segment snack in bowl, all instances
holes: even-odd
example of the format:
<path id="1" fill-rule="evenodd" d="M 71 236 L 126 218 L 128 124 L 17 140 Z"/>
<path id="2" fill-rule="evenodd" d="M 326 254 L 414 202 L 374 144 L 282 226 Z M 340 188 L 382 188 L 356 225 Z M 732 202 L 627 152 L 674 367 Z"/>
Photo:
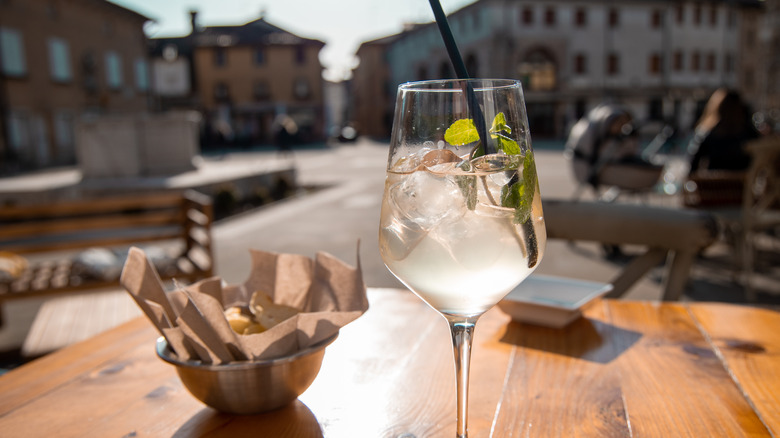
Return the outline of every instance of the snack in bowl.
<path id="1" fill-rule="evenodd" d="M 319 252 L 314 259 L 294 254 L 281 254 L 251 250 L 252 268 L 245 283 L 228 284 L 216 276 L 187 285 L 176 284 L 174 290 L 167 290 L 153 266 L 139 248 L 131 248 L 120 281 L 163 337 L 158 341 L 158 356 L 175 367 L 183 385 L 194 397 L 218 411 L 237 414 L 247 414 L 263 412 L 288 404 L 304 391 L 317 375 L 326 347 L 337 338 L 340 329 L 369 309 L 359 261 L 355 268 L 326 253 Z"/>
<path id="2" fill-rule="evenodd" d="M 250 310 L 254 316 L 257 323 L 261 325 L 267 330 L 300 312 L 299 310 L 289 306 L 274 303 L 268 295 L 261 291 L 255 291 L 250 301 Z"/>
<path id="3" fill-rule="evenodd" d="M 175 356 L 165 338 L 161 337 L 157 340 L 156 351 L 159 358 L 174 366 L 182 383 L 195 398 L 221 412 L 241 415 L 262 413 L 288 405 L 307 389 L 317 376 L 325 354 L 325 348 L 338 337 L 337 333 L 287 357 L 254 361 L 237 362 L 223 365 L 210 365 L 195 361 L 183 361 Z"/>
<path id="4" fill-rule="evenodd" d="M 294 316 L 300 313 L 298 309 L 288 306 L 274 303 L 268 295 L 260 290 L 254 292 L 251 298 L 248 312 L 242 308 L 237 306 L 232 306 L 227 308 L 224 313 L 231 327 L 236 333 L 246 335 L 250 334 L 261 333 Z"/>
<path id="5" fill-rule="evenodd" d="M 265 329 L 254 321 L 251 315 L 245 314 L 241 308 L 237 306 L 231 306 L 225 310 L 225 316 L 233 331 L 239 334 L 259 333 L 265 330 Z"/>

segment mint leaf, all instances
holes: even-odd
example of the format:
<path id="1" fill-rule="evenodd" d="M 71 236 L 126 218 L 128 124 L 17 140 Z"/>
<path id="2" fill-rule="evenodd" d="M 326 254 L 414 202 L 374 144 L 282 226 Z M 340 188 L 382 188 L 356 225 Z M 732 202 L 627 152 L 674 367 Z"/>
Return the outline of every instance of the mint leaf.
<path id="1" fill-rule="evenodd" d="M 515 209 L 514 222 L 524 224 L 530 219 L 533 199 L 537 184 L 537 177 L 533 154 L 530 150 L 523 155 L 520 145 L 511 137 L 512 129 L 507 123 L 504 113 L 498 113 L 494 118 L 490 131 L 491 137 L 497 140 L 497 149 L 510 156 L 523 156 L 523 177 L 522 181 L 516 176 L 506 185 L 502 189 L 500 202 L 502 206 Z M 446 130 L 444 140 L 455 147 L 480 141 L 479 134 L 472 119 L 458 119 Z M 459 175 L 455 179 L 466 200 L 469 210 L 475 210 L 477 202 L 477 183 L 476 176 L 464 175 Z M 471 152 L 470 159 L 476 158 L 485 154 L 482 144 L 478 143 Z M 465 171 L 469 170 L 468 162 L 460 166 Z"/>
<path id="2" fill-rule="evenodd" d="M 480 140 L 478 131 L 472 119 L 459 119 L 454 122 L 445 132 L 444 140 L 448 143 L 455 146 L 460 146 L 472 143 Z M 508 135 L 512 133 L 511 127 L 507 125 L 505 116 L 502 111 L 495 116 L 490 130 L 491 137 L 498 140 L 498 149 L 508 155 L 521 155 L 521 149 L 517 142 Z M 484 150 L 480 153 L 476 150 L 482 146 L 478 145 L 471 157 L 473 158 L 484 155 Z"/>
<path id="3" fill-rule="evenodd" d="M 477 177 L 473 175 L 458 175 L 453 178 L 459 187 L 466 201 L 467 208 L 472 211 L 475 210 L 477 203 Z M 458 167 L 464 171 L 468 171 L 472 168 L 468 161 L 463 161 Z"/>
<path id="4" fill-rule="evenodd" d="M 529 150 L 525 156 L 523 166 L 523 185 L 524 187 L 522 195 L 520 199 L 520 205 L 516 208 L 515 215 L 515 223 L 526 223 L 530 218 L 534 194 L 538 183 L 534 157 L 532 152 Z"/>
<path id="5" fill-rule="evenodd" d="M 523 187 L 523 183 L 517 181 L 513 183 L 512 182 L 502 187 L 501 196 L 501 206 L 509 208 L 517 208 L 520 204 L 520 200 L 522 197 Z"/>
<path id="6" fill-rule="evenodd" d="M 508 155 L 521 155 L 521 150 L 517 142 L 508 135 L 512 133 L 511 128 L 507 125 L 505 116 L 502 111 L 495 116 L 490 132 L 491 133 L 491 137 L 498 140 L 498 149 Z"/>
<path id="7" fill-rule="evenodd" d="M 503 151 L 506 155 L 519 155 L 522 153 L 520 147 L 517 142 L 506 136 L 502 134 L 497 135 L 492 135 L 492 137 L 498 139 L 498 149 Z"/>
<path id="8" fill-rule="evenodd" d="M 533 153 L 529 150 L 524 157 L 523 166 L 523 177 L 522 182 L 513 177 L 513 181 L 502 188 L 501 197 L 501 206 L 515 209 L 514 222 L 520 224 L 527 222 L 530 219 L 533 200 L 537 184 L 537 177 Z"/>
<path id="9" fill-rule="evenodd" d="M 536 171 L 535 161 L 533 153 L 529 150 L 526 154 L 524 158 L 523 167 L 523 176 L 524 184 L 531 189 L 530 193 L 527 196 L 529 197 L 528 202 L 529 206 L 533 198 L 533 194 L 538 183 L 537 179 L 538 179 Z"/>
<path id="10" fill-rule="evenodd" d="M 503 112 L 496 114 L 491 129 L 491 133 L 504 132 L 511 135 L 511 128 L 506 124 L 506 120 L 505 116 Z"/>
<path id="11" fill-rule="evenodd" d="M 444 140 L 451 145 L 458 146 L 465 145 L 479 140 L 479 134 L 472 119 L 459 119 L 454 122 L 445 132 Z"/>
<path id="12" fill-rule="evenodd" d="M 467 208 L 472 211 L 475 210 L 477 203 L 477 181 L 476 176 L 456 176 L 455 181 L 459 187 L 466 201 Z"/>

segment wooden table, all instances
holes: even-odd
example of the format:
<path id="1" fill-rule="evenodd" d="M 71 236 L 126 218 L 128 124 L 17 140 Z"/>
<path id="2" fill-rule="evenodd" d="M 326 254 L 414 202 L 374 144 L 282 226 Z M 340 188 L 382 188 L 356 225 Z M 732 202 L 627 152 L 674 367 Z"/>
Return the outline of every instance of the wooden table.
<path id="1" fill-rule="evenodd" d="M 635 302 L 604 300 L 591 303 L 584 318 L 561 330 L 516 323 L 496 307 L 486 314 L 477 325 L 472 365 L 470 419 L 470 437 L 703 437 L 780 436 L 780 312 L 732 305 Z M 0 437 L 241 437 L 453 437 L 455 428 L 454 369 L 450 340 L 444 319 L 408 292 L 389 289 L 369 289 L 370 311 L 343 329 L 338 340 L 328 348 L 320 374 L 312 386 L 292 405 L 274 412 L 253 416 L 232 416 L 219 413 L 199 403 L 183 389 L 173 368 L 156 357 L 154 350 L 155 331 L 147 320 L 140 318 L 84 342 L 69 347 L 0 376 Z"/>

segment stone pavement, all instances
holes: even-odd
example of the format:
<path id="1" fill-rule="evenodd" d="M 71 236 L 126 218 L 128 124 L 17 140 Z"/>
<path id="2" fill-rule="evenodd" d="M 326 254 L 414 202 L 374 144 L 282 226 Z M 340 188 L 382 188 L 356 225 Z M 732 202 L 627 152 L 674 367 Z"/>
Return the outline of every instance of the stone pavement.
<path id="1" fill-rule="evenodd" d="M 230 283 L 244 281 L 249 270 L 248 248 L 313 256 L 318 251 L 325 251 L 351 264 L 356 262 L 358 244 L 365 282 L 370 287 L 404 287 L 386 269 L 379 256 L 377 239 L 379 215 L 387 156 L 387 144 L 362 139 L 356 143 L 317 149 L 296 151 L 293 157 L 277 157 L 274 152 L 238 152 L 204 159 L 200 166 L 208 168 L 206 174 L 213 175 L 216 169 L 229 175 L 233 167 L 245 169 L 250 162 L 263 167 L 280 160 L 292 160 L 297 172 L 297 181 L 300 186 L 317 186 L 316 190 L 219 221 L 215 224 L 213 232 L 217 274 Z M 609 282 L 625 264 L 625 260 L 607 260 L 599 245 L 573 242 L 548 241 L 546 254 L 535 273 L 602 282 Z M 745 302 L 742 290 L 734 280 L 734 271 L 730 266 L 730 252 L 728 248 L 716 249 L 716 255 L 702 260 L 694 269 L 690 290 L 684 299 L 716 301 Z M 535 151 L 542 195 L 546 199 L 567 199 L 574 193 L 576 186 L 568 164 L 559 149 Z M 6 324 L 0 331 L 0 352 L 18 347 L 23 341 L 42 302 L 32 300 L 11 303 L 5 308 Z M 0 180 L 0 191 L 7 190 L 9 181 L 41 188 L 76 180 L 73 169 L 43 173 L 36 177 Z M 625 295 L 625 299 L 656 300 L 661 297 L 661 267 L 641 280 Z M 774 281 L 760 291 L 759 298 L 770 304 L 779 304 L 780 282 Z M 677 198 L 658 194 L 651 202 L 678 206 Z M 135 306 L 128 298 L 127 305 Z"/>

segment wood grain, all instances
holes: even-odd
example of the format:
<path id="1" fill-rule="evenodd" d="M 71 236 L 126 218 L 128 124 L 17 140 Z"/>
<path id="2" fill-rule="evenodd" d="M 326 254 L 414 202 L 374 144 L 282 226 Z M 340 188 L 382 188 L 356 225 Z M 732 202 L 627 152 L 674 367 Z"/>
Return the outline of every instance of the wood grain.
<path id="1" fill-rule="evenodd" d="M 616 376 L 610 372 L 610 364 L 616 356 L 614 337 L 623 335 L 603 322 L 603 310 L 597 307 L 590 310 L 587 319 L 581 319 L 563 329 L 554 329 L 510 322 L 504 341 L 517 346 L 518 350 L 508 377 L 500 411 L 493 436 L 543 436 L 548 437 L 607 436 L 627 436 L 628 427 L 622 405 L 619 383 Z"/>
<path id="2" fill-rule="evenodd" d="M 655 303 L 627 303 L 614 301 L 609 303 L 610 322 L 615 326 L 641 333 L 641 337 L 629 348 L 621 348 L 623 352 L 616 362 L 615 371 L 621 381 L 626 409 L 633 433 L 637 436 L 668 436 L 669 431 L 675 431 L 674 436 L 683 437 L 725 436 L 731 437 L 754 436 L 759 433 L 768 434 L 758 417 L 731 379 L 726 368 L 697 328 L 686 308 L 678 304 L 659 305 Z"/>
<path id="3" fill-rule="evenodd" d="M 652 303 L 605 300 L 595 302 L 585 310 L 585 316 L 563 329 L 553 329 L 514 322 L 497 308 L 487 312 L 477 325 L 472 362 L 469 437 L 761 437 L 778 436 L 779 342 L 780 316 L 775 312 L 733 305 Z M 319 376 L 299 399 L 287 407 L 261 415 L 233 416 L 216 412 L 197 401 L 183 388 L 173 368 L 156 357 L 153 346 L 157 334 L 148 321 L 140 318 L 0 376 L 0 434 L 4 437 L 56 436 L 73 437 L 133 436 L 138 437 L 231 437 L 240 436 L 307 437 L 452 437 L 455 427 L 455 390 L 453 356 L 446 320 L 407 291 L 369 289 L 370 311 L 341 330 L 339 338 L 327 350 Z"/>
<path id="4" fill-rule="evenodd" d="M 691 305 L 690 311 L 713 346 L 717 355 L 722 357 L 728 371 L 741 391 L 757 412 L 761 419 L 774 436 L 780 436 L 780 362 L 780 312 L 756 308 L 716 304 Z"/>

